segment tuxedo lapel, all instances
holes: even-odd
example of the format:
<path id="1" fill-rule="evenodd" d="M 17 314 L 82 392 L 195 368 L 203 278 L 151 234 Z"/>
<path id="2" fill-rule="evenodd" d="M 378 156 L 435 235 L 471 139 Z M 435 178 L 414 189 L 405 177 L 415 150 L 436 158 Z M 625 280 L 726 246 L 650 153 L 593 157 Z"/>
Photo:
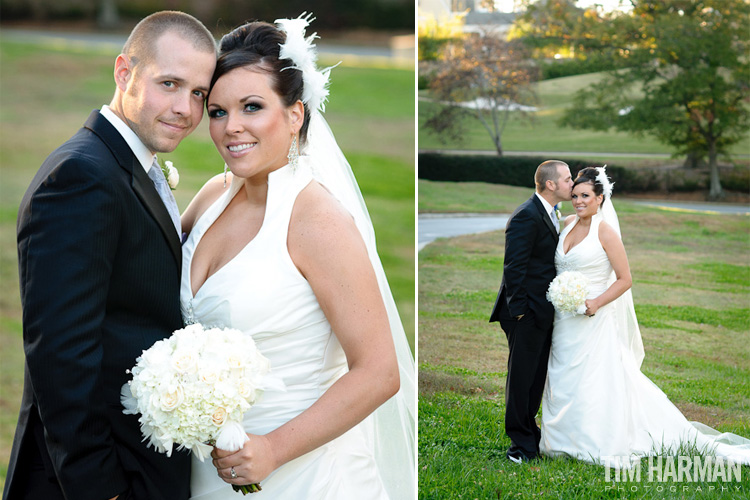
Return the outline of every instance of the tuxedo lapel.
<path id="1" fill-rule="evenodd" d="M 97 135 L 110 149 L 122 168 L 129 172 L 132 178 L 131 185 L 138 198 L 157 223 L 168 243 L 177 264 L 181 268 L 181 251 L 180 240 L 170 216 L 153 183 L 141 165 L 124 139 L 104 116 L 96 110 L 91 113 L 86 123 L 85 127 Z"/>
<path id="2" fill-rule="evenodd" d="M 558 241 L 559 235 L 557 228 L 555 228 L 550 218 L 549 214 L 546 213 L 545 208 L 541 201 L 540 201 L 536 195 L 532 195 L 533 202 L 536 207 L 541 215 L 542 219 L 544 223 L 553 234 L 555 238 L 555 241 Z"/>
<path id="3" fill-rule="evenodd" d="M 133 156 L 132 177 L 132 185 L 135 192 L 156 221 L 167 240 L 174 256 L 179 265 L 181 265 L 181 251 L 180 242 L 176 232 L 174 224 L 168 212 L 153 183 L 137 159 Z"/>

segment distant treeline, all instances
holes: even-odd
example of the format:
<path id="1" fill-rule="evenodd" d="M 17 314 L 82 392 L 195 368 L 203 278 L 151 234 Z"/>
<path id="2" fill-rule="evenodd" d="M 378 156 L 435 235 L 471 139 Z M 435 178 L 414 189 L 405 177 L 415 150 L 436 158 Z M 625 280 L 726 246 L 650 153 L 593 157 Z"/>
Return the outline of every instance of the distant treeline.
<path id="1" fill-rule="evenodd" d="M 537 166 L 547 158 L 541 157 L 480 155 L 457 155 L 430 153 L 420 153 L 418 160 L 418 177 L 425 180 L 459 182 L 482 182 L 527 187 L 534 187 L 533 179 Z M 618 192 L 636 193 L 640 192 L 659 191 L 669 192 L 703 190 L 708 188 L 708 169 L 627 168 L 609 163 L 607 167 L 607 174 L 616 185 Z M 727 190 L 746 192 L 750 189 L 750 168 L 744 164 L 731 167 L 721 167 L 719 171 L 722 185 Z M 574 177 L 581 168 L 602 165 L 588 160 L 557 158 L 567 162 Z"/>
<path id="2" fill-rule="evenodd" d="M 312 26 L 313 30 L 338 30 L 361 29 L 386 30 L 414 30 L 414 0 L 328 0 L 322 1 L 300 0 L 281 0 L 277 1 L 259 0 L 1 0 L 0 5 L 0 18 L 4 21 L 32 21 L 91 20 L 111 24 L 103 27 L 112 28 L 112 11 L 116 12 L 117 21 L 126 28 L 139 19 L 158 10 L 180 10 L 190 13 L 203 21 L 209 29 L 220 34 L 248 20 L 263 20 L 272 22 L 277 18 L 296 17 L 303 12 L 313 12 L 316 19 Z"/>

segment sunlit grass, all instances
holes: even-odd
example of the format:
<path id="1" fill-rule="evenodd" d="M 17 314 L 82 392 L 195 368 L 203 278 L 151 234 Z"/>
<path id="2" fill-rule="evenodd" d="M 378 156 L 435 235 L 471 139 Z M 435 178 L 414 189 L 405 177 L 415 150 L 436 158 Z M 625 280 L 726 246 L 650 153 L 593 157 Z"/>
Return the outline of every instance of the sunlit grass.
<path id="1" fill-rule="evenodd" d="M 670 499 L 747 498 L 750 494 L 750 468 L 743 467 L 742 482 L 722 483 L 650 483 L 644 470 L 641 482 L 606 483 L 604 468 L 569 459 L 544 459 L 523 467 L 510 463 L 503 454 L 511 444 L 504 431 L 504 404 L 508 341 L 498 325 L 487 322 L 502 278 L 504 231 L 436 240 L 419 252 L 419 499 L 487 498 L 554 499 Z M 634 281 L 633 294 L 646 353 L 642 371 L 667 394 L 689 420 L 699 421 L 722 431 L 750 437 L 750 300 L 750 220 L 746 216 L 679 213 L 650 208 L 615 199 Z M 506 214 L 531 195 L 530 189 L 420 181 L 420 210 L 429 211 L 445 205 L 455 195 L 456 211 L 473 212 L 490 203 L 502 208 Z"/>
<path id="2" fill-rule="evenodd" d="M 604 132 L 560 127 L 558 123 L 566 108 L 572 104 L 575 92 L 601 79 L 600 74 L 586 74 L 542 81 L 535 86 L 539 102 L 533 120 L 523 119 L 513 113 L 502 133 L 502 143 L 504 151 L 542 151 L 597 152 L 659 154 L 674 154 L 674 148 L 660 143 L 650 136 L 642 137 L 612 130 Z M 424 127 L 424 123 L 438 105 L 428 100 L 430 96 L 429 91 L 421 91 L 418 116 L 418 140 L 420 150 L 437 149 L 495 150 L 494 145 L 488 133 L 477 119 L 467 117 L 462 124 L 466 131 L 463 141 L 449 141 L 443 145 L 436 135 Z M 750 133 L 746 133 L 742 142 L 729 148 L 731 153 L 747 155 L 750 151 Z M 614 163 L 614 159 L 603 156 L 598 159 L 607 163 Z"/>

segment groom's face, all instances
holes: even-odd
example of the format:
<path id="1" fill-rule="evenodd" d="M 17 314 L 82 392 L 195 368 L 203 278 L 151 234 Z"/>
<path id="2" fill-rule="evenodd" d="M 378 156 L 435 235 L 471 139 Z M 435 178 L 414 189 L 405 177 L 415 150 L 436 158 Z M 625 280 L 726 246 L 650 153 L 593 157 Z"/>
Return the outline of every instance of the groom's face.
<path id="1" fill-rule="evenodd" d="M 128 67 L 116 66 L 116 73 L 124 70 L 125 84 L 119 87 L 122 92 L 122 114 L 125 121 L 152 153 L 173 151 L 181 141 L 197 127 L 203 115 L 203 108 L 216 62 L 215 53 L 196 50 L 190 42 L 173 33 L 167 32 L 156 41 L 150 58 L 140 61 L 117 61 Z"/>
<path id="2" fill-rule="evenodd" d="M 567 201 L 571 200 L 571 194 L 574 182 L 568 166 L 558 165 L 557 170 L 558 174 L 558 178 L 556 182 L 556 186 L 557 188 L 555 193 L 559 201 Z"/>

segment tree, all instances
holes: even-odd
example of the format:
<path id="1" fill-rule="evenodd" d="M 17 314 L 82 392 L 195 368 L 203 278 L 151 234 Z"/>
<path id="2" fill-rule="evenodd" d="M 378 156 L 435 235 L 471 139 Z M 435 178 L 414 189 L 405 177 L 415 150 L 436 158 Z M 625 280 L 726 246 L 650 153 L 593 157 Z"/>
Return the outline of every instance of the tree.
<path id="1" fill-rule="evenodd" d="M 750 99 L 749 33 L 747 27 L 750 11 L 750 4 L 744 0 L 665 0 L 661 1 L 631 0 L 632 11 L 606 13 L 588 10 L 586 39 L 581 38 L 581 31 L 567 30 L 573 36 L 567 41 L 583 51 L 607 54 L 617 62 L 619 69 L 606 74 L 602 80 L 579 92 L 562 120 L 562 124 L 579 128 L 602 130 L 612 128 L 640 135 L 650 135 L 675 148 L 676 153 L 699 159 L 707 157 L 710 170 L 709 199 L 717 199 L 723 196 L 718 173 L 718 155 L 727 154 L 727 147 L 742 140 L 750 127 L 750 111 L 747 104 Z M 539 31 L 531 36 L 545 38 L 541 26 Z"/>
<path id="2" fill-rule="evenodd" d="M 443 143 L 450 139 L 459 140 L 465 135 L 464 120 L 468 115 L 479 120 L 491 137 L 499 155 L 503 155 L 502 134 L 511 112 L 525 115 L 524 106 L 537 103 L 531 85 L 537 78 L 537 70 L 530 62 L 522 45 L 516 42 L 507 42 L 487 31 L 474 36 L 470 36 L 448 46 L 430 85 L 431 94 L 439 104 L 431 117 L 426 121 L 425 126 L 438 136 Z"/>
<path id="3" fill-rule="evenodd" d="M 488 12 L 494 12 L 496 11 L 495 0 L 479 0 L 477 3 L 479 7 L 483 9 Z"/>
<path id="4" fill-rule="evenodd" d="M 97 17 L 97 26 L 101 29 L 113 29 L 118 27 L 120 23 L 120 20 L 115 0 L 101 0 L 98 2 L 99 10 Z"/>
<path id="5" fill-rule="evenodd" d="M 419 10 L 418 39 L 418 59 L 420 62 L 425 61 L 434 61 L 438 60 L 443 47 L 448 43 L 462 38 L 466 12 L 460 13 L 452 13 L 438 17 L 433 14 Z"/>

